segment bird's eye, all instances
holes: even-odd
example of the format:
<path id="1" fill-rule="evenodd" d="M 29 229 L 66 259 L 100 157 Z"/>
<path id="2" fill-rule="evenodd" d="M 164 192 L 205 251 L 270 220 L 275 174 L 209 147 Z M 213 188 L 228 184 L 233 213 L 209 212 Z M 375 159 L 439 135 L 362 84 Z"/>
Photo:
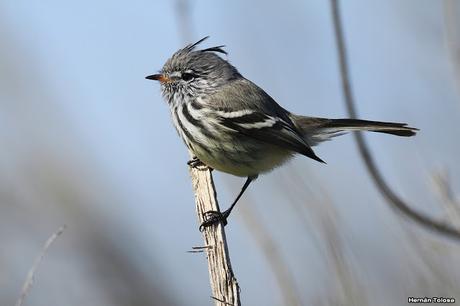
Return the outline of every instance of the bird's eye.
<path id="1" fill-rule="evenodd" d="M 193 79 L 194 78 L 194 74 L 190 73 L 182 73 L 181 78 L 185 81 L 189 81 Z"/>

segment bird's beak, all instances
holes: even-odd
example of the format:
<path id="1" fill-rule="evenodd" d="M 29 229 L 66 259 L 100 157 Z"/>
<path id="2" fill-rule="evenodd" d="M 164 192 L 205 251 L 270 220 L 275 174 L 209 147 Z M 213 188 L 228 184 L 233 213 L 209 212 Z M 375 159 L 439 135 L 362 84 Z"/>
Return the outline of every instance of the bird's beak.
<path id="1" fill-rule="evenodd" d="M 171 81 L 170 78 L 162 74 L 153 74 L 155 75 L 150 75 L 146 77 L 146 79 L 159 81 L 161 83 L 167 83 Z"/>

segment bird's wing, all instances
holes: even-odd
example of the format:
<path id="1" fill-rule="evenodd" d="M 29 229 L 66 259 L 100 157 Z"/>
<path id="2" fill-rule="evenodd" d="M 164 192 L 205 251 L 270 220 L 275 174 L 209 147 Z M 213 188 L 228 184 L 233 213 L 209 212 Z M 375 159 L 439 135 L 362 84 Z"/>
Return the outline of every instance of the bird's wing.
<path id="1" fill-rule="evenodd" d="M 209 96 L 201 100 L 209 111 L 209 116 L 215 117 L 216 121 L 226 128 L 252 138 L 290 150 L 304 155 L 320 162 L 324 163 L 313 151 L 303 138 L 301 133 L 292 122 L 289 116 L 289 112 L 285 110 L 280 106 L 266 93 L 254 84 L 247 80 L 241 79 L 232 82 L 222 88 L 216 93 Z"/>

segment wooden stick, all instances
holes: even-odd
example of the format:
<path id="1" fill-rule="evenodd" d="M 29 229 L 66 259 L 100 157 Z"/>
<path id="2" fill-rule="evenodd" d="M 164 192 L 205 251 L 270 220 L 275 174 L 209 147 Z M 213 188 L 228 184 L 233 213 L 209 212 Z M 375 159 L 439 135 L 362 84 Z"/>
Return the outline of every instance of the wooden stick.
<path id="1" fill-rule="evenodd" d="M 212 292 L 211 298 L 215 301 L 215 306 L 227 306 L 229 305 L 240 306 L 240 288 L 232 270 L 225 232 L 223 224 L 219 223 L 205 228 L 202 233 L 204 242 L 204 249 L 207 254 L 209 275 Z M 194 167 L 190 167 L 190 173 L 195 196 L 196 208 L 199 225 L 204 221 L 203 214 L 207 211 L 220 211 L 216 196 L 216 192 L 212 176 L 211 171 L 207 166 L 200 166 Z"/>

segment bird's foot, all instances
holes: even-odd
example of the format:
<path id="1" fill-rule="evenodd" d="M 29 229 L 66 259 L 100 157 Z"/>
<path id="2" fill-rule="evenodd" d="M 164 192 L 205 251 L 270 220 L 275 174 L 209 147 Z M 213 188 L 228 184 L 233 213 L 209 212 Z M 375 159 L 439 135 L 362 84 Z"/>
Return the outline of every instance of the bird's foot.
<path id="1" fill-rule="evenodd" d="M 196 167 L 204 165 L 195 155 L 192 159 L 187 162 L 187 165 L 193 168 L 197 168 Z"/>
<path id="2" fill-rule="evenodd" d="M 230 214 L 230 210 L 227 210 L 223 212 L 215 211 L 208 211 L 204 213 L 203 214 L 203 218 L 205 221 L 201 224 L 199 228 L 200 232 L 202 232 L 205 228 L 215 224 L 219 224 L 217 223 L 222 222 L 223 226 L 227 225 L 227 219 Z"/>
<path id="3" fill-rule="evenodd" d="M 195 168 L 200 170 L 204 170 L 208 169 L 212 171 L 213 169 L 206 165 L 200 160 L 196 157 L 193 157 L 192 159 L 187 162 L 187 165 L 191 167 L 191 168 Z"/>

